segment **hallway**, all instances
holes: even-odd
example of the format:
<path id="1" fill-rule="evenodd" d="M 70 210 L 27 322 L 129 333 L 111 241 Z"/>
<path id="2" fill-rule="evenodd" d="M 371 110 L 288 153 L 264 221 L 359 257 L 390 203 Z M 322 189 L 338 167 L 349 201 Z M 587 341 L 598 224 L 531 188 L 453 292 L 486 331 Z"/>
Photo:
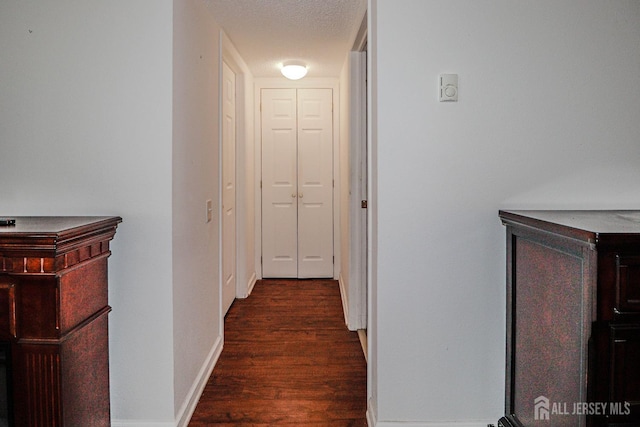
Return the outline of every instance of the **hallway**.
<path id="1" fill-rule="evenodd" d="M 223 351 L 190 422 L 189 427 L 253 425 L 257 426 L 366 426 L 366 364 L 357 334 L 345 327 L 338 284 L 332 280 L 307 280 L 273 279 L 258 281 L 250 298 L 235 300 L 225 319 L 225 342 Z"/>

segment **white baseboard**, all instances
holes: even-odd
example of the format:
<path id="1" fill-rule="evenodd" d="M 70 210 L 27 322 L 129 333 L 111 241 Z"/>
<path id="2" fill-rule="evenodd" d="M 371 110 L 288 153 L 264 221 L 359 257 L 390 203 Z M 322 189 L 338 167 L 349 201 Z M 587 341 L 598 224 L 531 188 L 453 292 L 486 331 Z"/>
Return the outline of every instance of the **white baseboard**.
<path id="1" fill-rule="evenodd" d="M 372 406 L 372 404 L 371 397 L 368 401 L 368 403 L 366 413 L 366 418 L 368 427 L 375 427 L 377 423 L 377 422 Z"/>
<path id="2" fill-rule="evenodd" d="M 196 408 L 198 402 L 217 362 L 221 354 L 223 346 L 223 341 L 221 336 L 219 335 L 207 357 L 186 397 L 184 402 L 178 413 L 176 427 L 187 427 L 188 424 Z"/>
<path id="3" fill-rule="evenodd" d="M 367 422 L 369 427 L 486 427 L 490 424 L 497 424 L 497 417 L 495 420 L 475 421 L 446 421 L 434 422 L 430 421 L 420 422 L 415 421 L 411 422 L 397 421 L 378 421 L 375 416 L 375 412 L 372 406 L 372 402 L 370 398 L 368 405 L 366 414 Z"/>
<path id="4" fill-rule="evenodd" d="M 486 427 L 490 424 L 497 425 L 497 420 L 492 421 L 482 421 L 460 422 L 455 421 L 429 422 L 403 422 L 399 421 L 391 422 L 378 422 L 375 424 L 369 424 L 369 427 Z"/>
<path id="5" fill-rule="evenodd" d="M 250 296 L 257 281 L 257 276 L 255 272 L 254 272 L 249 280 L 249 282 L 247 288 L 247 297 Z"/>
<path id="6" fill-rule="evenodd" d="M 249 297 L 257 281 L 257 277 L 255 272 L 253 272 L 251 276 L 247 282 L 246 285 L 244 289 L 238 289 L 237 287 L 236 298 L 241 299 L 245 299 Z"/>
<path id="7" fill-rule="evenodd" d="M 366 330 L 360 329 L 357 330 L 359 340 L 363 351 L 366 363 L 368 363 L 368 340 Z"/>
<path id="8" fill-rule="evenodd" d="M 139 420 L 113 419 L 111 423 L 111 427 L 186 427 L 188 424 L 196 408 L 197 404 L 216 363 L 221 355 L 223 344 L 222 337 L 219 336 L 214 344 L 207 357 L 186 397 L 175 421 Z"/>
<path id="9" fill-rule="evenodd" d="M 344 284 L 342 273 L 339 274 L 338 280 L 341 297 L 341 300 L 342 304 L 345 323 L 350 330 L 349 326 L 348 305 L 348 298 L 346 294 L 346 290 Z"/>
<path id="10" fill-rule="evenodd" d="M 111 427 L 175 427 L 175 422 L 158 421 L 144 420 L 111 420 Z"/>

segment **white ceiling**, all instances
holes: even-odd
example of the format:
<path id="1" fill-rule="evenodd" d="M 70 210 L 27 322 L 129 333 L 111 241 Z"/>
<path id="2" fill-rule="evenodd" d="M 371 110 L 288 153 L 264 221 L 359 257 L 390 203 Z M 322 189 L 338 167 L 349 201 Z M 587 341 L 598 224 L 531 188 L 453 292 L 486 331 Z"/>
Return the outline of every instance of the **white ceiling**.
<path id="1" fill-rule="evenodd" d="M 255 77 L 273 77 L 280 76 L 279 69 L 283 61 L 292 60 L 300 60 L 308 64 L 308 77 L 338 77 L 345 59 L 345 55 L 352 48 L 351 43 L 359 28 L 366 9 L 366 0 L 204 0 L 216 20 L 222 27 L 249 67 Z"/>

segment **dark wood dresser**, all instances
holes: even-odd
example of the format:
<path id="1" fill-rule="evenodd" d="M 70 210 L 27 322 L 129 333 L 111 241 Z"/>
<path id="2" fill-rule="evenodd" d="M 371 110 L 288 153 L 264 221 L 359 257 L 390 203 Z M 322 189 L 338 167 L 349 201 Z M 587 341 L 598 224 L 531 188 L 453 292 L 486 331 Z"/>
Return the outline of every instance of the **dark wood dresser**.
<path id="1" fill-rule="evenodd" d="M 499 422 L 499 426 L 510 427 L 548 426 L 557 427 L 610 426 L 640 426 L 640 211 L 500 211 L 499 215 L 507 230 L 507 319 L 506 414 Z"/>
<path id="2" fill-rule="evenodd" d="M 0 345 L 4 350 L 2 363 L 4 370 L 0 393 L 4 398 L 0 422 L 15 427 L 100 427 L 110 425 L 108 326 L 108 316 L 107 259 L 110 255 L 109 242 L 113 239 L 120 217 L 17 217 L 15 226 L 0 226 Z"/>

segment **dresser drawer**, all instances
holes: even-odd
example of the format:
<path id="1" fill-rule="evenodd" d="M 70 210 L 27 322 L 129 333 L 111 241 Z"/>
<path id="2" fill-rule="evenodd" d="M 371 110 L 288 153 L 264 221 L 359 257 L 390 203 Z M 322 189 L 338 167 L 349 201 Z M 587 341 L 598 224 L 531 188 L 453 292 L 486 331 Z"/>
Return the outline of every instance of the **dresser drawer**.
<path id="1" fill-rule="evenodd" d="M 616 256 L 616 304 L 615 309 L 620 313 L 640 313 L 640 255 L 627 255 L 621 254 Z"/>

